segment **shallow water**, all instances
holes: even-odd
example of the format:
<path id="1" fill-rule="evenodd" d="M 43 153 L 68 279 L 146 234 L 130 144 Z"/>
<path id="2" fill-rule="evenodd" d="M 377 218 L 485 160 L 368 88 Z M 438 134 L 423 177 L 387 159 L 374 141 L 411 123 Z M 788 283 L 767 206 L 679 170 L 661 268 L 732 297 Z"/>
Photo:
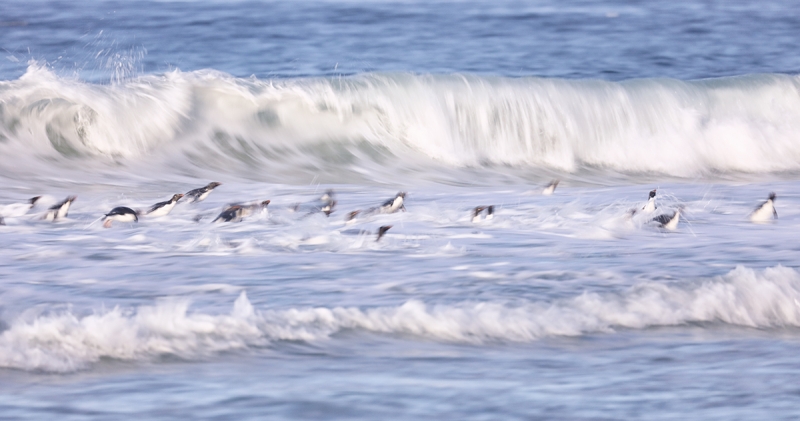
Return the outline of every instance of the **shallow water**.
<path id="1" fill-rule="evenodd" d="M 634 3 L 456 3 L 450 2 L 146 3 L 146 8 L 108 1 L 86 6 L 11 2 L 0 22 L 7 59 L 0 67 L 0 202 L 0 348 L 0 413 L 11 419 L 173 419 L 422 419 L 797 419 L 796 348 L 800 337 L 800 286 L 795 235 L 800 225 L 798 110 L 797 48 L 791 40 L 798 24 L 783 1 L 746 6 L 653 5 Z M 140 209 L 215 180 L 224 183 L 198 204 L 179 203 L 170 215 L 102 228 L 102 216 L 116 205 Z M 229 224 L 211 223 L 227 204 L 272 200 L 266 211 Z M 53 223 L 40 220 L 45 208 L 69 195 L 78 195 L 67 218 Z M 756 225 L 747 216 L 774 191 L 779 219 Z M 407 211 L 388 215 L 367 212 L 405 190 Z M 653 217 L 683 209 L 677 230 L 660 229 Z M 326 189 L 335 190 L 336 208 L 329 218 L 316 210 Z M 472 222 L 473 208 L 494 204 L 494 219 Z M 641 211 L 650 190 L 657 188 L 657 211 L 649 215 Z M 37 195 L 46 195 L 31 212 L 18 205 Z M 550 179 L 562 180 L 552 197 L 541 194 Z M 344 216 L 355 209 L 364 212 L 349 225 Z M 379 242 L 374 232 L 393 226 Z"/>

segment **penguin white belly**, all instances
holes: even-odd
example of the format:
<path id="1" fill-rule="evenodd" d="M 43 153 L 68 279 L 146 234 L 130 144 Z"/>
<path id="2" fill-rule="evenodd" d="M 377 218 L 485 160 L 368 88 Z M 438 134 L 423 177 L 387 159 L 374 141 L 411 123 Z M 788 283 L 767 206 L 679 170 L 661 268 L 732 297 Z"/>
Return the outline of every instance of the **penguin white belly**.
<path id="1" fill-rule="evenodd" d="M 656 208 L 655 201 L 654 199 L 650 199 L 646 205 L 644 206 L 643 211 L 646 213 L 650 213 L 654 212 Z"/>
<path id="2" fill-rule="evenodd" d="M 663 225 L 663 228 L 672 231 L 676 230 L 679 222 L 680 216 L 680 211 L 677 211 L 673 217 L 668 223 Z"/>
<path id="3" fill-rule="evenodd" d="M 403 204 L 403 199 L 402 197 L 398 197 L 393 200 L 393 201 L 390 206 L 384 208 L 384 213 L 393 213 L 397 211 Z"/>
<path id="4" fill-rule="evenodd" d="M 7 217 L 19 217 L 24 215 L 28 213 L 32 206 L 30 204 L 20 203 L 11 204 L 0 207 L 0 215 Z"/>
<path id="5" fill-rule="evenodd" d="M 773 201 L 769 200 L 751 214 L 749 219 L 753 222 L 765 222 L 773 220 L 774 208 Z"/>
<path id="6" fill-rule="evenodd" d="M 120 215 L 115 215 L 107 216 L 106 219 L 107 220 L 115 221 L 120 222 L 133 222 L 137 219 L 135 214 L 124 214 Z"/>
<path id="7" fill-rule="evenodd" d="M 55 218 L 60 219 L 66 217 L 68 213 L 71 203 L 71 201 L 69 201 L 65 203 L 59 208 L 58 209 Z"/>
<path id="8" fill-rule="evenodd" d="M 209 195 L 211 191 L 212 190 L 208 190 L 197 196 L 194 200 L 194 202 L 199 202 L 205 200 Z"/>
<path id="9" fill-rule="evenodd" d="M 147 216 L 152 217 L 160 217 L 168 215 L 175 206 L 175 202 L 166 205 L 154 210 L 155 211 L 150 212 Z"/>

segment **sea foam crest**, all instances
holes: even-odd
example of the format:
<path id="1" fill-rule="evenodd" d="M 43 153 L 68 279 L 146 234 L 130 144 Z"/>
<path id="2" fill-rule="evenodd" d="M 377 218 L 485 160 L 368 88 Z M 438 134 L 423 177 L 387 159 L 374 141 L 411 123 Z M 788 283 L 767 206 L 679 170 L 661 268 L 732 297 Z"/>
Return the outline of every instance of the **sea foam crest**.
<path id="1" fill-rule="evenodd" d="M 565 300 L 510 305 L 502 302 L 468 302 L 450 305 L 437 304 L 429 305 L 415 299 L 400 306 L 363 309 L 350 307 L 289 309 L 256 311 L 243 292 L 236 301 L 230 314 L 215 315 L 189 312 L 187 301 L 167 301 L 129 311 L 118 308 L 81 317 L 69 312 L 15 320 L 0 336 L 0 367 L 65 372 L 86 368 L 102 358 L 125 360 L 147 360 L 163 355 L 173 355 L 185 358 L 205 357 L 216 352 L 268 345 L 272 340 L 319 341 L 343 330 L 357 330 L 384 334 L 417 336 L 440 341 L 480 344 L 489 341 L 526 342 L 549 336 L 573 336 L 622 328 L 639 329 L 655 326 L 670 326 L 701 322 L 721 323 L 758 328 L 800 326 L 800 274 L 791 268 L 777 267 L 760 271 L 739 267 L 726 275 L 689 285 L 639 284 L 622 294 L 587 293 Z"/>
<path id="2" fill-rule="evenodd" d="M 274 80 L 238 79 L 213 71 L 149 75 L 112 85 L 95 85 L 57 77 L 43 67 L 31 66 L 27 74 L 15 81 L 0 82 L 0 134 L 1 166 L 33 152 L 58 158 L 84 156 L 99 160 L 158 161 L 168 169 L 188 165 L 220 170 L 269 168 L 271 174 L 283 167 L 326 169 L 377 163 L 384 165 L 415 165 L 420 163 L 450 167 L 469 167 L 500 164 L 575 172 L 587 167 L 633 173 L 648 172 L 690 177 L 715 172 L 767 172 L 800 170 L 800 79 L 796 76 L 767 74 L 688 82 L 668 79 L 646 79 L 618 82 L 529 78 L 517 79 L 461 75 L 365 74 L 346 78 Z M 389 156 L 403 156 L 403 160 L 386 161 Z"/>

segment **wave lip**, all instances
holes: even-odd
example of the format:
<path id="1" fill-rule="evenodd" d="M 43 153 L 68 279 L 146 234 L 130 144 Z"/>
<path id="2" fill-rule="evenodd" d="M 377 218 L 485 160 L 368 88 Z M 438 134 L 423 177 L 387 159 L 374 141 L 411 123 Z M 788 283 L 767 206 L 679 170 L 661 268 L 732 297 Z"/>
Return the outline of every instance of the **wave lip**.
<path id="1" fill-rule="evenodd" d="M 800 170 L 800 80 L 797 76 L 766 74 L 687 82 L 667 79 L 644 79 L 619 82 L 525 78 L 516 79 L 460 75 L 366 74 L 346 78 L 275 80 L 239 79 L 213 71 L 149 75 L 113 85 L 96 85 L 60 78 L 35 63 L 20 80 L 0 82 L 0 150 L 4 152 L 0 165 L 8 166 L 22 157 L 40 160 L 39 167 L 53 161 L 81 159 L 111 164 L 157 162 L 165 168 L 199 167 L 224 172 L 248 170 L 331 172 L 345 170 L 364 173 L 388 165 L 403 165 L 406 169 L 465 168 L 502 165 L 573 173 L 588 169 L 601 169 L 625 173 L 650 173 L 684 177 L 733 172 L 764 173 Z"/>
<path id="2" fill-rule="evenodd" d="M 189 359 L 205 357 L 224 351 L 265 346 L 274 341 L 320 341 L 344 330 L 356 330 L 384 334 L 414 336 L 439 341 L 479 344 L 487 342 L 527 342 L 550 336 L 571 336 L 612 331 L 619 328 L 634 329 L 695 323 L 721 323 L 754 328 L 800 327 L 800 273 L 792 269 L 778 266 L 760 272 L 740 266 L 726 275 L 688 286 L 648 283 L 640 284 L 621 294 L 583 294 L 570 299 L 553 302 L 534 302 L 512 306 L 502 302 L 463 303 L 451 305 L 428 305 L 415 299 L 400 306 L 365 309 L 336 307 L 256 311 L 243 292 L 235 302 L 230 314 L 217 315 L 190 313 L 187 301 L 167 301 L 128 312 L 119 308 L 82 317 L 67 313 L 17 319 L 0 336 L 0 367 L 57 372 L 68 372 L 87 368 L 101 359 L 146 360 L 167 354 Z"/>

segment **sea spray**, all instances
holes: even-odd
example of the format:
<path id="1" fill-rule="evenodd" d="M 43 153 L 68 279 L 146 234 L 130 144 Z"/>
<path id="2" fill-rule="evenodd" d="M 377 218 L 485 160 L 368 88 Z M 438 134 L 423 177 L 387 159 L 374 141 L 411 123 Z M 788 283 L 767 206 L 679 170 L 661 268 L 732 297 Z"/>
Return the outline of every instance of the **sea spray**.
<path id="1" fill-rule="evenodd" d="M 218 352 L 266 345 L 275 341 L 325 341 L 335 333 L 348 330 L 425 338 L 436 341 L 468 343 L 478 345 L 488 342 L 525 342 L 552 336 L 572 336 L 626 329 L 705 323 L 711 329 L 717 323 L 764 329 L 780 327 L 800 327 L 800 273 L 793 269 L 778 266 L 760 271 L 739 267 L 724 276 L 704 280 L 667 284 L 649 282 L 637 284 L 620 294 L 584 293 L 574 297 L 550 302 L 542 301 L 511 304 L 499 301 L 431 304 L 414 299 L 395 307 L 358 308 L 354 307 L 267 309 L 255 310 L 243 291 L 236 300 L 230 313 L 216 315 L 190 311 L 187 300 L 163 300 L 154 305 L 127 310 L 117 307 L 81 317 L 69 311 L 16 319 L 0 336 L 0 367 L 61 372 L 83 369 L 103 358 L 126 360 L 147 360 L 167 355 L 190 359 L 203 357 Z"/>
<path id="2" fill-rule="evenodd" d="M 142 76 L 111 85 L 96 85 L 57 77 L 44 68 L 33 64 L 21 79 L 0 83 L 1 166 L 8 171 L 19 160 L 29 160 L 34 168 L 47 166 L 54 160 L 70 168 L 76 159 L 100 166 L 126 164 L 135 172 L 137 164 L 157 165 L 165 172 L 198 168 L 224 173 L 269 173 L 276 177 L 294 172 L 323 173 L 366 173 L 382 167 L 421 174 L 452 169 L 502 166 L 573 173 L 588 169 L 631 174 L 647 173 L 690 178 L 721 173 L 768 173 L 800 170 L 800 82 L 797 76 L 767 74 L 687 82 L 667 79 L 642 79 L 619 82 L 525 78 L 517 79 L 463 75 L 366 74 L 345 78 L 317 78 L 272 80 L 238 79 L 214 71 L 180 72 Z"/>

